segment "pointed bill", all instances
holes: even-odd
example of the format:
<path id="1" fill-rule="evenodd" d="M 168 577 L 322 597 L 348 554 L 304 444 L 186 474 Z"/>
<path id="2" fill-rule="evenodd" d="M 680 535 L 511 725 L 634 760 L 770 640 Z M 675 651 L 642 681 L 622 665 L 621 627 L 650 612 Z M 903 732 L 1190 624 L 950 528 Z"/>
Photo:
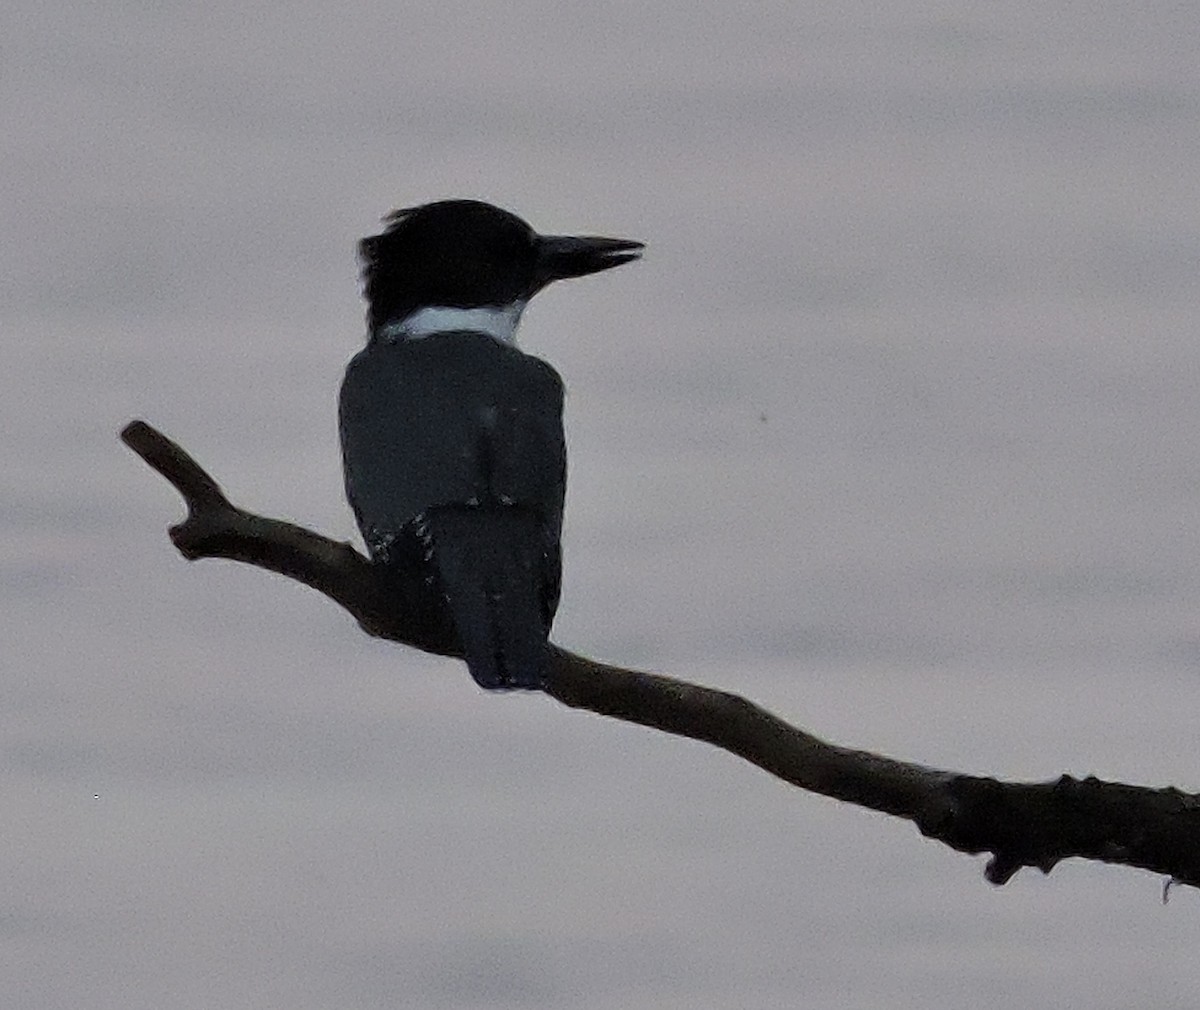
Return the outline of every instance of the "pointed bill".
<path id="1" fill-rule="evenodd" d="M 644 248 L 644 243 L 632 240 L 599 237 L 553 236 L 539 236 L 537 243 L 537 279 L 539 288 L 557 280 L 587 275 L 626 263 L 639 258 Z"/>

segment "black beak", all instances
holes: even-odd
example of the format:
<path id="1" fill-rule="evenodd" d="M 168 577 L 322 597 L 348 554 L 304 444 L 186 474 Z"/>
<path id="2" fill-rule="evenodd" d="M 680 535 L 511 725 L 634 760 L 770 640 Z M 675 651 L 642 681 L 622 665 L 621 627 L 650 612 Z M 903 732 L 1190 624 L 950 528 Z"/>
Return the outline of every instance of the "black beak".
<path id="1" fill-rule="evenodd" d="M 539 236 L 537 250 L 537 287 L 541 288 L 553 281 L 592 274 L 639 258 L 644 247 L 643 243 L 630 240 L 596 237 L 552 236 Z"/>

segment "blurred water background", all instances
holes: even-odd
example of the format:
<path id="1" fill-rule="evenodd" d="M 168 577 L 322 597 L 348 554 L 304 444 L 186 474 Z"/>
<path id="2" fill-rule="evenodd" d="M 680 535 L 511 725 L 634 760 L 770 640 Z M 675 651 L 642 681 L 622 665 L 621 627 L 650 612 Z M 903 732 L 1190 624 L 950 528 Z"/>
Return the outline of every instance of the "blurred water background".
<path id="1" fill-rule="evenodd" d="M 548 291 L 527 312 L 521 340 L 567 378 L 570 475 L 559 643 L 588 654 L 737 691 L 828 739 L 942 767 L 1034 780 L 1069 772 L 1196 790 L 1200 659 L 1200 342 L 1200 76 L 1195 57 L 1200 9 L 1186 4 L 632 3 L 157 5 L 17 2 L 3 17 L 0 440 L 0 757 L 0 1002 L 13 1008 L 544 1008 L 1192 1006 L 1200 1000 L 1200 902 L 1183 889 L 1164 908 L 1152 874 L 1077 862 L 990 888 L 981 863 L 921 839 L 910 825 L 795 791 L 721 752 L 529 698 L 484 696 L 458 664 L 369 639 L 329 601 L 284 579 L 225 562 L 183 563 L 163 534 L 181 512 L 175 493 L 116 440 L 119 427 L 141 416 L 184 443 L 242 505 L 351 539 L 336 437 L 335 388 L 364 335 L 353 245 L 389 208 L 460 194 L 509 206 L 542 230 L 620 235 L 648 241 L 642 264 Z"/>

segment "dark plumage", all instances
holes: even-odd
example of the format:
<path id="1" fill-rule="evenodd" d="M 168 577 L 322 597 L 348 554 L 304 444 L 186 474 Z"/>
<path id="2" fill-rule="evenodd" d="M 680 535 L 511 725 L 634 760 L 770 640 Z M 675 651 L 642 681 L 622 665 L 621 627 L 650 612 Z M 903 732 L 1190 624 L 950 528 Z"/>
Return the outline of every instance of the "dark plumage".
<path id="1" fill-rule="evenodd" d="M 475 201 L 448 201 L 393 213 L 385 232 L 361 242 L 370 331 L 369 345 L 350 362 L 341 390 L 339 416 L 347 493 L 372 558 L 397 579 L 398 594 L 428 622 L 453 626 L 473 677 L 484 688 L 536 688 L 543 682 L 547 641 L 560 593 L 560 549 L 566 462 L 562 422 L 563 385 L 552 366 L 519 350 L 510 340 L 524 302 L 552 280 L 593 272 L 637 257 L 641 245 L 621 240 L 538 236 L 522 219 Z"/>

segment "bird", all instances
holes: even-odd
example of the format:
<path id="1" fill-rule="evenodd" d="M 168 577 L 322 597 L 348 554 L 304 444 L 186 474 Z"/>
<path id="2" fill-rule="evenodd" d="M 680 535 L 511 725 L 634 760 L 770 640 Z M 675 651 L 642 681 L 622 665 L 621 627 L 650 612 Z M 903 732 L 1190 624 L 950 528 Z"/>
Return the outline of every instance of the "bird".
<path id="1" fill-rule="evenodd" d="M 432 643 L 442 632 L 453 636 L 477 685 L 490 690 L 544 688 L 548 660 L 548 640 L 561 589 L 561 538 L 566 481 L 562 378 L 549 363 L 518 348 L 515 332 L 529 299 L 554 281 L 596 273 L 640 258 L 644 243 L 623 239 L 540 234 L 517 215 L 482 201 L 454 198 L 396 210 L 383 219 L 385 230 L 358 243 L 368 327 L 367 345 L 349 362 L 340 390 L 338 415 L 346 494 L 373 564 L 381 569 Z"/>

